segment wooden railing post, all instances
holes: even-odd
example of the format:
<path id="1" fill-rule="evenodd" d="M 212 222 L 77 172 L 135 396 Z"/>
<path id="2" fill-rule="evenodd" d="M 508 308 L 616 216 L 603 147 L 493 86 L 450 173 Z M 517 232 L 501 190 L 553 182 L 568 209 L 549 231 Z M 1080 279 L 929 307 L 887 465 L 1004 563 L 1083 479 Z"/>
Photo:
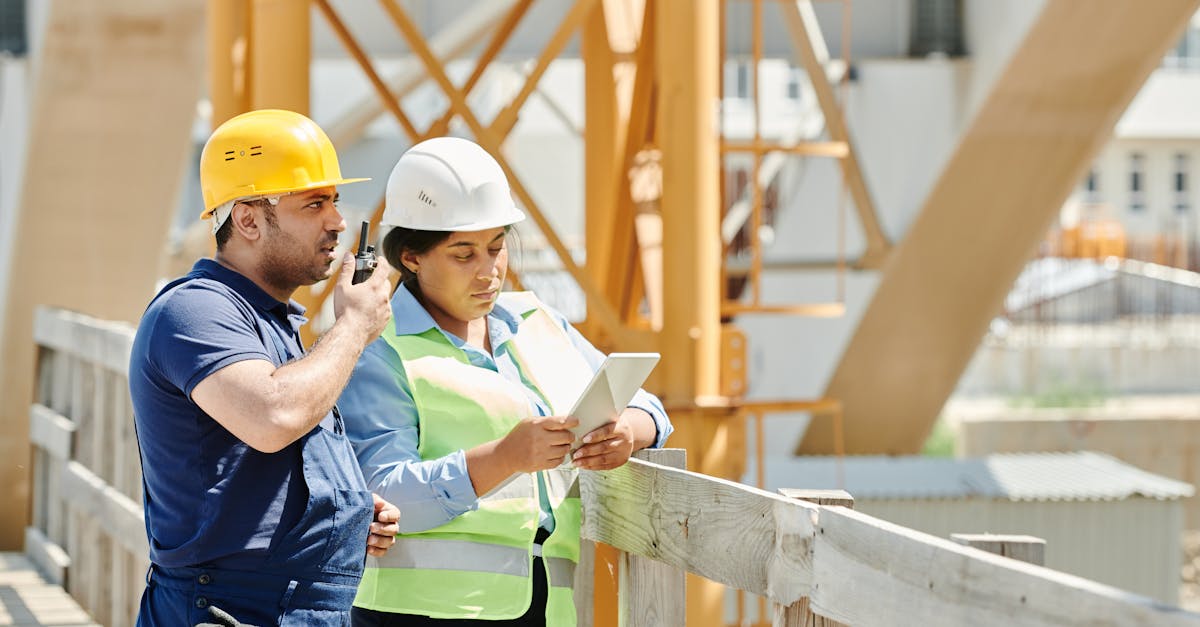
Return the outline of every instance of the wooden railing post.
<path id="1" fill-rule="evenodd" d="M 618 562 L 620 566 L 618 585 L 618 610 L 619 624 L 652 627 L 677 627 L 686 624 L 686 575 L 684 571 L 653 559 L 618 551 Z M 635 457 L 644 461 L 679 469 L 686 469 L 686 451 L 682 449 L 647 449 L 634 453 Z"/>
<path id="2" fill-rule="evenodd" d="M 805 597 L 791 605 L 774 604 L 774 612 L 773 623 L 774 627 L 835 627 L 843 624 L 830 619 L 813 614 L 809 606 L 809 598 Z M 778 491 L 785 497 L 825 506 L 839 506 L 853 509 L 854 499 L 849 493 L 843 490 L 798 489 L 782 488 Z"/>
<path id="3" fill-rule="evenodd" d="M 968 534 L 956 533 L 949 536 L 954 542 L 992 553 L 1040 566 L 1044 566 L 1045 552 L 1045 539 L 1024 535 Z"/>

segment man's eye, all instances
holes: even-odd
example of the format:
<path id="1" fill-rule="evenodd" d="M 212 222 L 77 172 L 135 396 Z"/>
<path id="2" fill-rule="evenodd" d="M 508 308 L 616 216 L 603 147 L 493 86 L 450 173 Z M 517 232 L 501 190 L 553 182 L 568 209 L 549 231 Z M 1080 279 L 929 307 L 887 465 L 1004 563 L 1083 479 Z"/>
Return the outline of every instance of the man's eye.
<path id="1" fill-rule="evenodd" d="M 460 261 L 466 261 L 472 258 L 474 254 L 469 254 L 465 255 L 461 255 L 455 256 L 456 259 Z"/>
<path id="2" fill-rule="evenodd" d="M 501 248 L 489 249 L 489 253 L 493 255 L 498 255 L 503 249 L 504 251 L 503 247 L 499 247 Z"/>

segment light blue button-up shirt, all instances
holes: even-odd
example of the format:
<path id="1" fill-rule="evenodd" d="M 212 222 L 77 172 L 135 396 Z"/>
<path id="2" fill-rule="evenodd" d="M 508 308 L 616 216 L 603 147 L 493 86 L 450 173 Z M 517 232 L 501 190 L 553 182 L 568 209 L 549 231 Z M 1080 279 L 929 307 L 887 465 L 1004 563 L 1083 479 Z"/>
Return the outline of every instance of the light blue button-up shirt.
<path id="1" fill-rule="evenodd" d="M 463 449 L 437 459 L 421 461 L 418 452 L 418 415 L 401 359 L 382 336 L 369 345 L 361 356 L 338 403 L 350 439 L 370 489 L 398 507 L 402 513 L 399 523 L 402 532 L 410 533 L 435 528 L 479 506 L 469 475 Z M 488 353 L 441 329 L 406 287 L 401 284 L 391 300 L 396 335 L 417 334 L 437 327 L 451 343 L 465 351 L 471 365 L 491 370 L 510 380 L 522 383 L 530 404 L 530 415 L 550 415 L 550 408 L 522 377 L 509 345 L 517 330 L 522 313 L 505 307 L 503 296 L 486 319 L 493 353 Z M 639 389 L 629 406 L 645 410 L 654 420 L 657 432 L 654 448 L 661 448 L 673 429 L 659 398 Z M 590 344 L 560 313 L 547 308 L 553 320 L 562 327 L 593 372 L 599 369 L 606 356 Z M 553 528 L 547 505 L 543 503 L 542 527 Z"/>

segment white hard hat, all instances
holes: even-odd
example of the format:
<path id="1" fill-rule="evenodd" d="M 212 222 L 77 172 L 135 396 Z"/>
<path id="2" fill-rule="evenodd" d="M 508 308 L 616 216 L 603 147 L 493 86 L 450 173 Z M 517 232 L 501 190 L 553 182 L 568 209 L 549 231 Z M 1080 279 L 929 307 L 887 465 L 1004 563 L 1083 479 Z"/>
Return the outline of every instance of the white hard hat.
<path id="1" fill-rule="evenodd" d="M 515 206 L 504 172 L 494 158 L 474 142 L 456 137 L 439 137 L 418 143 L 405 152 L 396 163 L 387 182 L 384 212 L 380 224 L 429 231 L 476 231 L 514 224 L 524 219 L 526 215 Z"/>

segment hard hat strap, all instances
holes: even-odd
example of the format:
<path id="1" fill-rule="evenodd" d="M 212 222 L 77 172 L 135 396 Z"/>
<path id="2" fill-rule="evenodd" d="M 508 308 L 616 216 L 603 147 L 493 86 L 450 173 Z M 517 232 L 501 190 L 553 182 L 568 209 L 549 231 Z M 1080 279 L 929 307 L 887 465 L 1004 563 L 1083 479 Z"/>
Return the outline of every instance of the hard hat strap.
<path id="1" fill-rule="evenodd" d="M 215 235 L 220 228 L 229 217 L 234 206 L 239 203 L 250 203 L 265 200 L 273 207 L 278 206 L 280 200 L 285 194 L 272 195 L 240 198 L 229 201 L 220 205 L 211 212 L 211 223 L 212 233 Z"/>

